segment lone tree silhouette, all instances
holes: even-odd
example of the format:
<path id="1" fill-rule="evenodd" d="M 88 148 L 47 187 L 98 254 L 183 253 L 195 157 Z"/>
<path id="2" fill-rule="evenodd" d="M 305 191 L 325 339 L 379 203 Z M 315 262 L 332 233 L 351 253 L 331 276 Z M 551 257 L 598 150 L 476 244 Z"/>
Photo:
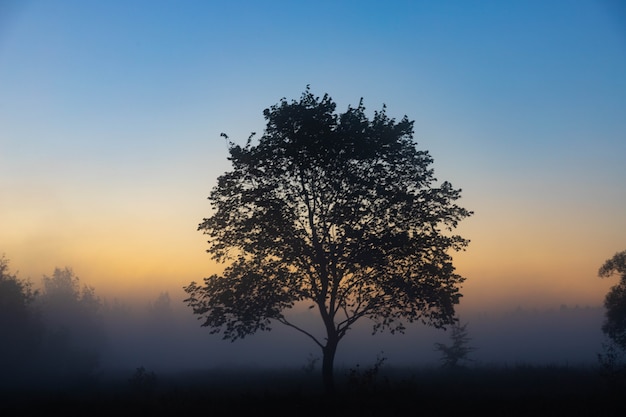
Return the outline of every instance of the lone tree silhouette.
<path id="1" fill-rule="evenodd" d="M 223 332 L 223 338 L 233 341 L 260 330 L 270 330 L 274 321 L 289 326 L 313 340 L 322 350 L 322 373 L 325 390 L 332 394 L 334 390 L 333 365 L 338 345 L 356 321 L 364 317 L 373 320 L 373 331 L 404 332 L 406 322 L 420 321 L 427 325 L 441 327 L 454 322 L 455 306 L 460 300 L 459 286 L 465 279 L 456 273 L 449 250 L 463 250 L 470 241 L 449 233 L 471 212 L 455 204 L 461 192 L 446 181 L 437 186 L 428 151 L 418 151 L 413 136 L 413 123 L 406 116 L 398 122 L 387 116 L 385 106 L 368 120 L 362 98 L 357 108 L 349 107 L 345 113 L 335 114 L 336 105 L 327 93 L 321 98 L 312 95 L 308 86 L 299 101 L 283 99 L 263 112 L 267 125 L 257 144 L 252 144 L 254 132 L 243 147 L 228 140 L 232 170 L 220 176 L 209 197 L 214 212 L 197 227 L 209 237 L 209 252 L 216 261 L 225 264 L 224 272 L 204 279 L 204 286 L 193 282 L 184 288 L 189 296 L 185 301 L 213 333 Z M 324 327 L 323 336 L 317 336 L 286 316 L 285 311 L 303 302 L 318 310 Z"/>
<path id="2" fill-rule="evenodd" d="M 622 251 L 617 253 L 610 259 L 605 262 L 600 268 L 598 272 L 599 277 L 603 278 L 610 277 L 616 274 L 620 275 L 620 280 L 618 284 L 614 285 L 606 295 L 604 303 L 606 309 L 605 320 L 601 330 L 615 343 L 622 349 L 626 351 L 626 251 Z"/>

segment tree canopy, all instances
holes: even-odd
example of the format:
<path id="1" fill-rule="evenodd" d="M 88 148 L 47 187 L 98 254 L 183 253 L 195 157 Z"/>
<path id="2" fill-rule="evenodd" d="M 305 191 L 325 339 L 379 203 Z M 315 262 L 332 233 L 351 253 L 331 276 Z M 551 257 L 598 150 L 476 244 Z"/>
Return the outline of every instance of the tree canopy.
<path id="1" fill-rule="evenodd" d="M 220 176 L 209 197 L 213 211 L 197 228 L 208 236 L 209 252 L 214 260 L 225 265 L 223 273 L 209 276 L 202 285 L 193 282 L 185 288 L 188 295 L 187 303 L 213 333 L 223 332 L 224 339 L 236 340 L 260 330 L 270 330 L 274 322 L 290 326 L 311 338 L 323 350 L 323 374 L 327 389 L 332 389 L 332 367 L 337 345 L 358 319 L 368 318 L 373 321 L 375 331 L 404 332 L 406 323 L 418 321 L 438 327 L 454 323 L 454 308 L 461 296 L 459 288 L 464 278 L 455 273 L 450 252 L 464 249 L 469 241 L 450 232 L 472 213 L 456 204 L 462 192 L 446 181 L 436 184 L 430 153 L 417 149 L 413 134 L 414 123 L 405 116 L 399 122 L 387 115 L 385 106 L 370 119 L 366 115 L 363 100 L 343 113 L 336 113 L 336 105 L 327 93 L 320 99 L 307 88 L 298 101 L 283 99 L 263 112 L 266 122 L 264 134 L 255 143 L 253 133 L 242 147 L 228 140 L 232 170 Z M 321 339 L 287 318 L 285 311 L 304 301 L 318 310 L 325 329 L 325 337 Z"/>
<path id="2" fill-rule="evenodd" d="M 604 304 L 606 309 L 605 321 L 602 327 L 603 332 L 613 341 L 623 349 L 626 349 L 626 251 L 622 251 L 617 253 L 603 264 L 598 271 L 598 275 L 602 278 L 610 277 L 617 274 L 620 278 L 620 281 L 610 289 L 605 298 Z"/>
<path id="3" fill-rule="evenodd" d="M 51 276 L 44 275 L 42 280 L 43 288 L 37 300 L 39 307 L 43 314 L 44 323 L 47 329 L 44 350 L 44 361 L 51 375 L 61 375 L 77 377 L 89 377 L 97 370 L 106 339 L 104 324 L 102 316 L 102 303 L 100 299 L 95 293 L 95 289 L 86 285 L 81 288 L 80 279 L 70 267 L 55 268 Z"/>
<path id="4" fill-rule="evenodd" d="M 84 377 L 91 377 L 98 366 L 105 339 L 105 334 L 101 314 L 102 304 L 94 289 L 86 286 L 81 290 L 79 279 L 70 268 L 56 268 L 51 276 L 43 276 L 41 290 L 34 290 L 30 281 L 19 279 L 17 273 L 10 272 L 8 260 L 2 255 L 0 259 L 0 332 L 7 343 L 0 343 L 0 386 L 28 384 L 53 384 L 57 386 L 63 383 L 71 383 L 77 378 L 84 382 Z"/>
<path id="5" fill-rule="evenodd" d="M 3 339 L 0 345 L 0 368 L 2 372 L 0 379 L 0 387 L 7 383 L 15 383 L 15 379 L 22 374 L 38 353 L 43 335 L 43 326 L 38 312 L 34 306 L 34 302 L 38 292 L 33 290 L 30 282 L 19 278 L 17 274 L 10 271 L 8 259 L 1 255 L 0 260 L 0 333 Z"/>

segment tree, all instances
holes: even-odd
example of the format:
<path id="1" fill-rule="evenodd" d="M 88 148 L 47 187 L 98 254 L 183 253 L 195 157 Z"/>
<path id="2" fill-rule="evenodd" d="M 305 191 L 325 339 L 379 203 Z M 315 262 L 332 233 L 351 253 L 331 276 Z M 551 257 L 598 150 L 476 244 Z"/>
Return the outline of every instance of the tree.
<path id="1" fill-rule="evenodd" d="M 459 320 L 451 326 L 451 331 L 450 338 L 452 343 L 449 345 L 441 343 L 435 343 L 435 349 L 441 352 L 442 367 L 450 369 L 454 369 L 460 366 L 460 362 L 469 360 L 468 355 L 476 349 L 468 345 L 471 339 L 468 334 L 468 330 L 467 329 L 468 323 L 461 325 Z"/>
<path id="2" fill-rule="evenodd" d="M 606 309 L 605 318 L 602 328 L 603 332 L 615 343 L 621 348 L 626 350 L 626 250 L 615 254 L 612 258 L 607 260 L 600 268 L 597 275 L 602 278 L 610 277 L 616 274 L 620 275 L 620 281 L 610 289 L 605 298 L 604 304 Z"/>
<path id="3" fill-rule="evenodd" d="M 204 286 L 193 282 L 184 288 L 189 297 L 185 300 L 212 333 L 223 332 L 223 337 L 232 341 L 260 331 L 270 330 L 274 322 L 290 326 L 313 340 L 322 350 L 322 372 L 325 389 L 330 393 L 334 392 L 333 364 L 338 345 L 357 320 L 368 318 L 374 322 L 373 331 L 404 332 L 406 323 L 418 321 L 437 327 L 452 323 L 464 278 L 455 273 L 449 250 L 463 250 L 470 241 L 450 233 L 459 221 L 473 213 L 455 204 L 461 192 L 446 181 L 436 187 L 431 155 L 426 151 L 417 150 L 413 135 L 413 123 L 406 116 L 398 122 L 387 116 L 385 106 L 368 120 L 362 98 L 357 108 L 349 106 L 345 113 L 336 114 L 336 105 L 327 94 L 320 98 L 313 95 L 308 86 L 298 102 L 285 99 L 263 111 L 267 126 L 257 144 L 252 144 L 254 132 L 243 147 L 228 140 L 232 170 L 220 176 L 209 197 L 214 212 L 197 227 L 209 237 L 209 252 L 214 260 L 224 264 L 224 271 L 204 279 Z M 300 326 L 285 314 L 288 310 L 304 302 L 319 312 L 324 327 L 323 338 Z"/>
<path id="4" fill-rule="evenodd" d="M 171 300 L 168 292 L 161 292 L 154 302 L 155 303 L 149 302 L 148 307 L 148 311 L 152 319 L 162 324 L 165 321 L 170 321 L 173 315 L 173 311 L 171 305 Z"/>
<path id="5" fill-rule="evenodd" d="M 30 282 L 18 278 L 17 273 L 11 273 L 9 269 L 9 262 L 3 254 L 0 258 L 0 333 L 2 337 L 2 343 L 0 343 L 0 368 L 2 372 L 1 382 L 15 383 L 17 378 L 32 370 L 33 359 L 38 355 L 43 333 L 43 327 L 38 313 L 34 306 L 34 302 L 37 292 L 33 290 Z"/>
<path id="6" fill-rule="evenodd" d="M 106 339 L 102 314 L 102 302 L 95 292 L 94 288 L 84 285 L 81 290 L 80 281 L 71 268 L 67 267 L 63 269 L 56 268 L 51 276 L 43 276 L 43 288 L 38 300 L 47 330 L 45 341 L 45 361 L 48 367 L 47 372 L 54 377 L 61 375 L 71 377 L 88 377 L 98 366 L 100 359 L 100 355 Z"/>

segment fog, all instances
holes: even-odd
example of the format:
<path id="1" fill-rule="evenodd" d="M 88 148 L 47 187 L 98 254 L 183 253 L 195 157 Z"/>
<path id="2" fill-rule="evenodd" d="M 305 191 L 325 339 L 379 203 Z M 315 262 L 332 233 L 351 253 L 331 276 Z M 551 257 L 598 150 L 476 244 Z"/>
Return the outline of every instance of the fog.
<path id="1" fill-rule="evenodd" d="M 184 292 L 167 292 L 168 302 L 157 301 L 142 305 L 130 305 L 118 300 L 104 308 L 104 318 L 107 340 L 102 356 L 102 368 L 107 369 L 131 369 L 141 366 L 159 372 L 194 369 L 223 368 L 299 368 L 305 366 L 311 358 L 321 357 L 321 350 L 305 335 L 278 323 L 268 332 L 260 332 L 234 342 L 222 339 L 220 334 L 212 334 L 183 302 Z M 466 323 L 471 347 L 475 348 L 468 365 L 495 365 L 500 366 L 524 364 L 594 365 L 602 348 L 603 336 L 601 331 L 604 309 L 600 307 L 562 305 L 552 309 L 538 310 L 519 307 L 504 312 L 460 312 L 461 323 Z M 417 324 L 408 325 L 405 334 L 372 333 L 372 323 L 362 319 L 340 343 L 335 363 L 338 369 L 373 363 L 379 354 L 384 355 L 387 364 L 394 366 L 439 366 L 440 353 L 434 349 L 434 342 L 449 343 L 450 331 Z M 314 310 L 299 309 L 290 313 L 291 320 L 321 336 L 320 321 Z"/>
<path id="2" fill-rule="evenodd" d="M 8 273 L 5 261 L 3 273 L 3 318 L 20 318 L 2 322 L 4 335 L 10 343 L 3 345 L 2 363 L 5 373 L 4 383 L 42 381 L 55 381 L 102 375 L 129 375 L 140 367 L 157 374 L 204 370 L 303 369 L 308 366 L 321 364 L 321 350 L 308 336 L 276 322 L 271 331 L 257 333 L 236 341 L 223 340 L 221 334 L 212 334 L 184 302 L 186 295 L 182 288 L 165 289 L 150 301 L 128 300 L 122 297 L 100 297 L 97 290 L 80 281 L 70 268 L 56 269 L 50 277 L 44 275 L 40 287 L 21 304 L 18 296 L 9 294 L 7 283 L 26 282 Z M 502 367 L 524 365 L 597 366 L 598 354 L 602 352 L 604 308 L 597 306 L 561 306 L 540 310 L 518 306 L 506 311 L 466 311 L 462 304 L 456 309 L 461 324 L 465 324 L 472 349 L 465 366 L 497 366 Z M 450 329 L 436 329 L 420 323 L 409 324 L 404 334 L 372 333 L 372 322 L 362 318 L 340 343 L 335 362 L 337 371 L 374 364 L 381 357 L 389 367 L 439 367 L 442 353 L 435 348 L 435 343 L 451 344 Z M 287 312 L 289 321 L 310 332 L 320 341 L 324 340 L 320 317 L 306 305 L 300 305 Z M 33 315 L 21 307 L 31 303 Z M 22 285 L 23 294 L 31 293 Z M 10 297 L 18 303 L 6 303 Z"/>
<path id="3" fill-rule="evenodd" d="M 427 409 L 454 410 L 448 415 L 473 414 L 497 404 L 521 404 L 548 412 L 534 415 L 560 415 L 564 401 L 572 411 L 587 411 L 611 406 L 612 398 L 611 379 L 604 379 L 598 356 L 603 352 L 601 327 L 604 313 L 603 307 L 559 306 L 553 309 L 535 310 L 516 307 L 506 311 L 468 311 L 460 304 L 457 313 L 473 348 L 463 368 L 443 369 L 437 342 L 452 346 L 451 329 L 436 329 L 418 324 L 408 325 L 405 334 L 371 334 L 372 324 L 365 319 L 353 328 L 340 343 L 335 362 L 335 378 L 341 381 L 341 403 L 322 394 L 322 382 L 313 372 L 319 373 L 321 350 L 308 336 L 278 323 L 272 331 L 259 333 L 231 343 L 203 326 L 184 301 L 184 289 L 164 289 L 148 300 L 129 300 L 122 297 L 100 297 L 97 290 L 81 282 L 69 268 L 55 270 L 36 290 L 7 270 L 7 262 L 0 258 L 0 333 L 4 336 L 0 349 L 0 408 L 5 414 L 38 415 L 55 411 L 63 415 L 83 415 L 86 410 L 95 415 L 129 414 L 174 415 L 208 407 L 214 413 L 231 415 L 258 413 L 265 408 L 274 415 L 293 415 L 295 408 L 308 411 L 308 415 L 338 415 L 393 414 L 416 405 Z M 289 311 L 289 320 L 323 340 L 322 327 L 315 310 L 302 305 Z M 329 414 L 329 405 L 340 408 Z"/>

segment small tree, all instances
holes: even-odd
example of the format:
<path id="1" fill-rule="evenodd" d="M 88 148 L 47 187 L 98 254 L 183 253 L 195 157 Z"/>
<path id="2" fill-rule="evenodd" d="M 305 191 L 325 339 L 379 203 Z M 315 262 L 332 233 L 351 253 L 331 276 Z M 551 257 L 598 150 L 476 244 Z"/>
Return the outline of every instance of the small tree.
<path id="1" fill-rule="evenodd" d="M 362 102 L 340 114 L 335 113 L 336 105 L 328 95 L 315 97 L 307 88 L 298 102 L 283 100 L 263 112 L 268 125 L 256 146 L 252 144 L 253 133 L 243 147 L 229 141 L 229 154 L 233 169 L 219 177 L 210 195 L 213 213 L 198 226 L 209 238 L 209 252 L 216 261 L 226 264 L 224 272 L 204 279 L 204 286 L 193 282 L 184 289 L 190 295 L 185 301 L 214 333 L 222 331 L 225 339 L 235 340 L 260 330 L 270 330 L 274 321 L 289 326 L 313 340 L 322 349 L 322 376 L 327 393 L 334 391 L 333 364 L 338 345 L 357 320 L 368 318 L 374 321 L 373 331 L 404 332 L 406 322 L 420 321 L 437 328 L 452 323 L 464 278 L 456 274 L 449 250 L 463 250 L 469 242 L 457 235 L 446 234 L 471 213 L 455 204 L 461 192 L 446 181 L 436 186 L 429 152 L 417 150 L 413 135 L 413 123 L 406 116 L 399 122 L 386 116 L 385 107 L 369 120 Z M 317 336 L 285 315 L 285 311 L 303 302 L 318 311 L 324 327 L 324 336 Z"/>
<path id="2" fill-rule="evenodd" d="M 599 277 L 603 278 L 610 277 L 616 274 L 620 276 L 620 281 L 610 289 L 605 298 L 604 304 L 606 309 L 605 316 L 605 322 L 603 323 L 602 330 L 610 339 L 622 349 L 626 350 L 626 251 L 622 251 L 617 253 L 610 259 L 605 262 L 600 268 L 598 272 Z"/>
<path id="3" fill-rule="evenodd" d="M 450 338 L 452 343 L 449 345 L 441 343 L 435 343 L 435 349 L 441 352 L 442 356 L 441 357 L 442 367 L 450 369 L 459 367 L 462 362 L 471 360 L 467 356 L 476 349 L 468 345 L 471 339 L 468 335 L 468 331 L 467 329 L 468 323 L 461 325 L 459 320 L 451 326 L 451 331 Z"/>

